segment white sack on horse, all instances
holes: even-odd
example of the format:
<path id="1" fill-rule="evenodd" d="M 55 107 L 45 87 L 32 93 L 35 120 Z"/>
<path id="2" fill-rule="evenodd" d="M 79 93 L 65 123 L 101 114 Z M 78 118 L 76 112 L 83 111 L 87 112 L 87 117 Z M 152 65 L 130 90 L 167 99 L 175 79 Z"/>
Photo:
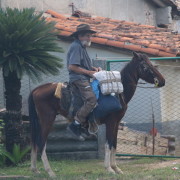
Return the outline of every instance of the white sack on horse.
<path id="1" fill-rule="evenodd" d="M 95 72 L 97 73 L 93 74 L 95 78 L 99 81 L 102 94 L 107 95 L 113 93 L 115 93 L 119 94 L 123 92 L 123 86 L 121 82 L 121 75 L 119 71 L 102 71 L 98 72 Z"/>

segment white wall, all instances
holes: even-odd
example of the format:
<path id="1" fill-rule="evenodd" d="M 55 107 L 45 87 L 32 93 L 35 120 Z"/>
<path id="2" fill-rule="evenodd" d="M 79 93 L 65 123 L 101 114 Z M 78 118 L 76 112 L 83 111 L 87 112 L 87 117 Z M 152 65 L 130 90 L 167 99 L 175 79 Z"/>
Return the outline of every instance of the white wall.
<path id="1" fill-rule="evenodd" d="M 165 87 L 161 89 L 161 110 L 163 126 L 163 131 L 165 135 L 170 135 L 172 134 L 176 136 L 176 155 L 180 155 L 180 129 L 179 131 L 180 123 L 180 61 L 174 62 L 176 61 L 169 61 L 167 62 L 161 62 L 161 64 L 160 68 L 166 80 L 166 83 Z"/>
<path id="2" fill-rule="evenodd" d="M 173 29 L 173 30 L 178 32 L 179 34 L 180 32 L 180 18 L 179 20 L 177 19 L 178 20 L 173 20 L 171 25 L 171 29 Z"/>
<path id="3" fill-rule="evenodd" d="M 69 7 L 69 4 L 73 2 L 75 6 L 79 10 L 90 13 L 92 15 L 102 16 L 111 18 L 115 19 L 131 21 L 144 24 L 156 25 L 155 14 L 156 16 L 156 11 L 155 7 L 150 4 L 147 0 L 100 0 L 102 1 L 94 0 L 1 0 L 1 5 L 3 8 L 8 6 L 13 8 L 14 7 L 20 8 L 29 7 L 34 7 L 39 11 L 44 11 L 48 9 L 51 9 L 60 13 L 66 13 L 71 14 L 71 7 Z"/>

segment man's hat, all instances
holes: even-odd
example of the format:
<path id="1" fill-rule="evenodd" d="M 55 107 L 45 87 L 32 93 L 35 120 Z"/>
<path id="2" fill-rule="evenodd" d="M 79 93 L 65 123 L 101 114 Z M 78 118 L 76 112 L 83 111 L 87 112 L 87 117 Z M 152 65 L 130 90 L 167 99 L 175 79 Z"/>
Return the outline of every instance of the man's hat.
<path id="1" fill-rule="evenodd" d="M 70 36 L 76 37 L 78 34 L 85 33 L 92 33 L 93 34 L 97 32 L 92 30 L 91 30 L 90 26 L 87 24 L 81 24 L 77 26 L 76 31 L 77 32 L 72 33 Z"/>

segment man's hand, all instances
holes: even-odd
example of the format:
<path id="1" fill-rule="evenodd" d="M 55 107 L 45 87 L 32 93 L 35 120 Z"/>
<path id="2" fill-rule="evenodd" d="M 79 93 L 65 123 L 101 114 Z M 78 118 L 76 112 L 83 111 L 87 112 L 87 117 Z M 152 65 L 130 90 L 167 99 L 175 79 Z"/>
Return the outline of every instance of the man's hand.
<path id="1" fill-rule="evenodd" d="M 101 67 L 95 68 L 97 67 L 92 67 L 94 71 L 95 70 L 97 72 L 101 71 L 103 69 Z"/>
<path id="2" fill-rule="evenodd" d="M 83 69 L 76 65 L 69 65 L 69 67 L 68 67 L 70 70 L 79 74 L 83 74 L 87 75 L 91 77 L 95 77 L 92 75 L 98 71 L 91 71 L 84 69 Z"/>
<path id="3" fill-rule="evenodd" d="M 98 71 L 88 71 L 88 75 L 91 77 L 95 77 L 92 75 Z"/>

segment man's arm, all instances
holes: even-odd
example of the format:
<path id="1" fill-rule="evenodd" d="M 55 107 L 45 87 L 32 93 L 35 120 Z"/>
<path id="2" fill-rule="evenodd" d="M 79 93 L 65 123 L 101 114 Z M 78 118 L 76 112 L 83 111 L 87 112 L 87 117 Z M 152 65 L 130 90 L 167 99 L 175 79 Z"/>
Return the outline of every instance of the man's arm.
<path id="1" fill-rule="evenodd" d="M 91 68 L 97 72 L 102 71 L 102 68 L 100 67 L 96 68 L 98 67 L 93 67 Z"/>
<path id="2" fill-rule="evenodd" d="M 77 65 L 72 65 L 72 64 L 68 66 L 68 69 L 79 74 L 83 74 L 87 75 L 91 77 L 93 77 L 93 74 L 97 72 L 95 71 L 90 71 L 82 68 Z"/>

